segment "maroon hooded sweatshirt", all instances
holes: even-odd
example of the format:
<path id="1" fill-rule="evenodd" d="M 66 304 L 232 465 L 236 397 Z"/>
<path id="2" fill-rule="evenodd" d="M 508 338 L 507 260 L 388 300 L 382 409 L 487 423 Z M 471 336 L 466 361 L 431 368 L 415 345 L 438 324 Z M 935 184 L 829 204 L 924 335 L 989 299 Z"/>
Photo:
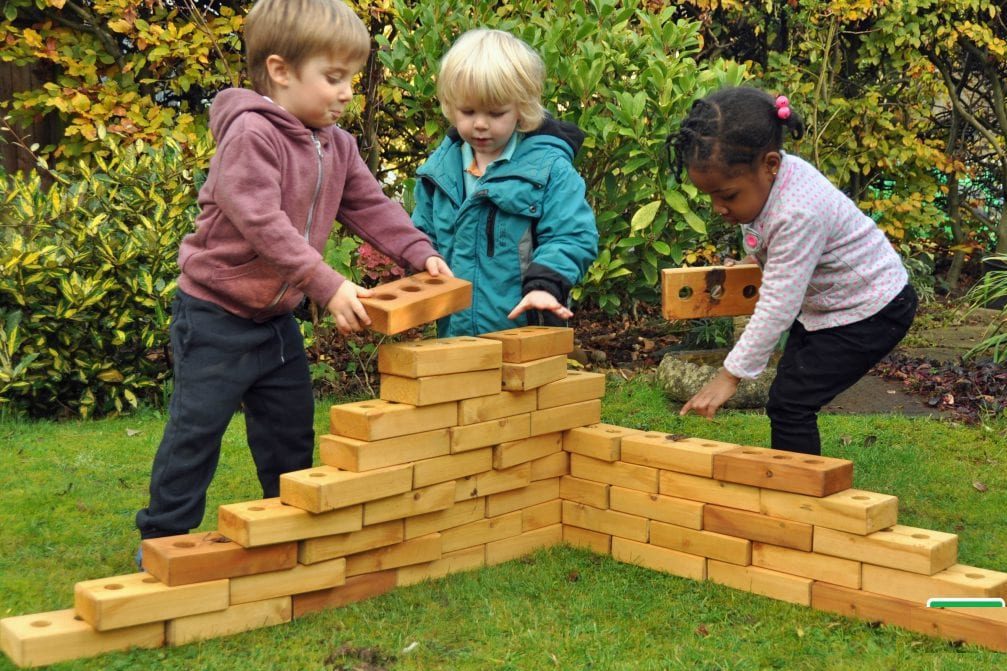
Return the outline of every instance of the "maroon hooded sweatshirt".
<path id="1" fill-rule="evenodd" d="M 197 198 L 202 211 L 196 221 L 196 231 L 181 240 L 178 287 L 191 296 L 214 303 L 236 315 L 261 322 L 291 310 L 307 295 L 317 304 L 325 307 L 345 278 L 326 264 L 321 254 L 335 220 L 407 268 L 422 269 L 427 258 L 436 254 L 427 236 L 416 228 L 402 207 L 387 197 L 360 157 L 354 137 L 335 126 L 311 130 L 283 108 L 250 89 L 227 89 L 217 95 L 210 109 L 210 128 L 218 144 L 206 181 Z"/>

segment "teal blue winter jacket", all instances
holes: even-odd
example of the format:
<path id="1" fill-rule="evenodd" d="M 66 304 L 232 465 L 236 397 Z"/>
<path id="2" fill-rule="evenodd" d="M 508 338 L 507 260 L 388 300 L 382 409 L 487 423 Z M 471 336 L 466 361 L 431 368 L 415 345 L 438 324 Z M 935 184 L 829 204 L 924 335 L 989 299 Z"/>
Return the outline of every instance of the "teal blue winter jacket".
<path id="1" fill-rule="evenodd" d="M 474 335 L 535 323 L 558 324 L 553 313 L 526 313 L 513 322 L 506 315 L 532 290 L 546 290 L 566 305 L 571 287 L 580 280 L 597 255 L 598 235 L 593 211 L 585 199 L 585 183 L 573 166 L 573 158 L 585 136 L 575 125 L 547 118 L 542 128 L 521 138 L 510 160 L 492 164 L 467 198 L 465 192 L 460 138 L 454 129 L 417 172 L 413 221 L 431 239 L 438 252 L 442 254 L 456 276 L 473 282 L 472 307 L 438 321 L 438 337 Z"/>

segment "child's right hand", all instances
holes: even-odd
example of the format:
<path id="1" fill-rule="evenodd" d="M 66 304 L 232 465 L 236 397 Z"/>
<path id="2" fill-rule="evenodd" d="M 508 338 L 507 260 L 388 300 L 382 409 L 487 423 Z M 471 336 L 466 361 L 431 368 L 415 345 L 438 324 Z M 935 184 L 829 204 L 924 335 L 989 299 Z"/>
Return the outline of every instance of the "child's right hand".
<path id="1" fill-rule="evenodd" d="M 363 330 L 370 325 L 371 321 L 358 297 L 370 298 L 374 291 L 359 286 L 346 279 L 341 285 L 326 307 L 335 319 L 339 332 L 344 335 Z"/>
<path id="2" fill-rule="evenodd" d="M 736 265 L 758 265 L 758 260 L 754 255 L 749 255 L 740 261 L 727 257 L 723 259 L 722 266 L 729 267 Z"/>

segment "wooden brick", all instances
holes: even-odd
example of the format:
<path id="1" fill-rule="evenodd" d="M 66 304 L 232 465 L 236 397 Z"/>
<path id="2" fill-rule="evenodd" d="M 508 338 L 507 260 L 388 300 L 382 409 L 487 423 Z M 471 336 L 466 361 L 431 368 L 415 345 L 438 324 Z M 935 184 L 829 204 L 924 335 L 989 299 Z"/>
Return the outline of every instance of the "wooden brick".
<path id="1" fill-rule="evenodd" d="M 283 596 L 331 588 L 344 584 L 346 576 L 346 559 L 338 558 L 309 565 L 298 565 L 293 569 L 236 578 L 230 580 L 230 605 L 253 602 Z"/>
<path id="2" fill-rule="evenodd" d="M 368 471 L 412 462 L 444 455 L 450 453 L 450 428 L 441 429 L 374 441 L 362 441 L 354 438 L 325 434 L 320 437 L 319 454 L 321 462 L 328 466 L 354 472 Z"/>
<path id="3" fill-rule="evenodd" d="M 1007 608 L 919 608 L 911 611 L 910 618 L 910 628 L 921 633 L 954 641 L 962 641 L 978 645 L 1001 652 L 1007 652 Z"/>
<path id="4" fill-rule="evenodd" d="M 386 335 L 392 335 L 433 321 L 471 306 L 472 296 L 472 284 L 460 278 L 442 276 L 434 277 L 423 271 L 410 276 L 374 287 L 372 298 L 359 298 L 371 320 L 370 329 Z"/>
<path id="5" fill-rule="evenodd" d="M 450 508 L 445 510 L 405 519 L 405 540 L 410 539 L 469 523 L 485 517 L 485 497 L 472 500 L 457 502 Z"/>
<path id="6" fill-rule="evenodd" d="M 637 565 L 678 576 L 695 580 L 704 580 L 706 576 L 706 558 L 623 538 L 613 536 L 611 540 L 611 556 L 618 561 Z"/>
<path id="7" fill-rule="evenodd" d="M 537 395 L 535 390 L 525 392 L 519 391 L 502 391 L 493 395 L 462 399 L 458 401 L 458 425 L 464 425 L 478 423 L 509 416 L 529 413 L 537 409 Z"/>
<path id="8" fill-rule="evenodd" d="M 502 343 L 502 356 L 505 363 L 520 363 L 548 357 L 567 354 L 573 351 L 573 329 L 564 327 L 526 326 L 481 335 L 480 337 L 498 340 Z"/>
<path id="9" fill-rule="evenodd" d="M 450 552 L 516 536 L 522 533 L 522 511 L 517 511 L 496 517 L 487 518 L 440 532 L 442 539 L 442 551 Z"/>
<path id="10" fill-rule="evenodd" d="M 622 461 L 704 477 L 713 477 L 713 456 L 738 448 L 737 445 L 656 432 L 634 432 L 634 435 L 626 437 L 622 442 Z"/>
<path id="11" fill-rule="evenodd" d="M 703 529 L 703 512 L 705 504 L 701 502 L 613 486 L 610 492 L 610 507 L 614 510 L 692 529 Z"/>
<path id="12" fill-rule="evenodd" d="M 710 559 L 707 565 L 707 576 L 710 581 L 737 589 L 788 602 L 807 606 L 811 605 L 813 580 L 754 566 L 742 566 Z"/>
<path id="13" fill-rule="evenodd" d="M 562 451 L 562 432 L 556 432 L 531 437 L 519 440 L 500 443 L 494 448 L 493 459 L 493 468 L 502 469 L 552 455 Z"/>
<path id="14" fill-rule="evenodd" d="M 413 465 L 407 464 L 358 473 L 343 471 L 327 466 L 323 466 L 285 473 L 280 476 L 280 498 L 283 503 L 314 513 L 320 513 L 386 497 L 411 490 L 413 486 Z"/>
<path id="15" fill-rule="evenodd" d="M 382 344 L 378 349 L 378 369 L 380 373 L 412 378 L 500 368 L 502 361 L 502 347 L 500 341 L 466 336 L 452 338 L 432 339 Z"/>
<path id="16" fill-rule="evenodd" d="M 567 500 L 604 510 L 609 508 L 609 492 L 611 485 L 604 483 L 580 478 L 573 476 L 563 476 L 560 480 L 560 499 Z"/>
<path id="17" fill-rule="evenodd" d="M 397 586 L 407 586 L 427 580 L 438 579 L 450 574 L 477 569 L 485 566 L 485 545 L 479 545 L 451 552 L 445 552 L 441 558 L 427 563 L 401 567 L 397 571 Z"/>
<path id="18" fill-rule="evenodd" d="M 905 628 L 911 628 L 911 613 L 918 607 L 909 601 L 853 589 L 824 582 L 815 582 L 812 587 L 812 599 L 811 606 L 816 609 L 872 622 L 880 622 Z"/>
<path id="19" fill-rule="evenodd" d="M 526 487 L 531 483 L 531 463 L 524 463 L 507 469 L 490 471 L 456 480 L 455 501 L 461 501 Z"/>
<path id="20" fill-rule="evenodd" d="M 751 544 L 748 540 L 706 531 L 690 529 L 652 520 L 650 524 L 650 543 L 659 546 L 743 566 L 751 564 Z"/>
<path id="21" fill-rule="evenodd" d="M 758 297 L 761 283 L 761 269 L 757 264 L 726 266 L 687 267 L 662 269 L 661 276 L 662 315 L 669 320 L 748 315 L 753 314 Z"/>
<path id="22" fill-rule="evenodd" d="M 651 493 L 657 493 L 659 485 L 659 473 L 657 469 L 621 462 L 607 462 L 577 454 L 572 454 L 570 460 L 570 474 L 576 477 L 610 484 Z"/>
<path id="23" fill-rule="evenodd" d="M 891 567 L 926 575 L 932 575 L 957 563 L 957 535 L 900 525 L 895 526 L 864 536 L 823 528 L 815 528 L 814 547 L 815 552 L 857 560 L 869 564 Z"/>
<path id="24" fill-rule="evenodd" d="M 222 610 L 228 606 L 228 580 L 224 579 L 201 583 L 171 587 L 165 585 L 149 574 L 143 572 L 79 582 L 74 586 L 75 612 L 97 631 L 104 631 L 171 619 L 177 617 Z"/>
<path id="25" fill-rule="evenodd" d="M 601 412 L 601 400 L 595 399 L 536 411 L 531 413 L 531 436 L 566 430 L 600 422 Z"/>
<path id="26" fill-rule="evenodd" d="M 567 374 L 567 359 L 565 355 L 561 355 L 520 363 L 503 363 L 501 372 L 502 376 L 502 389 L 512 391 L 526 391 L 536 389 L 545 385 L 565 378 Z"/>
<path id="27" fill-rule="evenodd" d="M 603 423 L 599 423 L 571 429 L 563 433 L 563 449 L 569 452 L 608 462 L 613 462 L 621 459 L 621 446 L 624 439 L 642 433 L 640 431 Z"/>
<path id="28" fill-rule="evenodd" d="M 930 597 L 980 597 L 1007 598 L 1007 573 L 978 568 L 959 564 L 955 564 L 946 569 L 929 576 L 897 569 L 865 564 L 863 570 L 863 590 L 907 600 L 925 606 Z"/>
<path id="29" fill-rule="evenodd" d="M 486 565 L 493 565 L 529 554 L 538 549 L 549 547 L 562 543 L 562 525 L 556 524 L 520 534 L 510 538 L 486 544 Z"/>
<path id="30" fill-rule="evenodd" d="M 564 525 L 580 527 L 605 534 L 642 542 L 648 541 L 649 523 L 647 519 L 611 510 L 602 510 L 571 501 L 564 501 L 562 521 Z"/>
<path id="31" fill-rule="evenodd" d="M 413 465 L 413 487 L 418 488 L 445 481 L 458 479 L 488 471 L 492 468 L 493 449 L 489 447 L 481 449 L 429 459 L 417 462 Z"/>
<path id="32" fill-rule="evenodd" d="M 760 510 L 760 489 L 752 486 L 725 482 L 682 473 L 661 470 L 659 478 L 660 483 L 659 492 L 665 495 L 757 512 Z"/>
<path id="33" fill-rule="evenodd" d="M 330 406 L 330 433 L 349 437 L 364 441 L 374 441 L 455 426 L 458 419 L 458 403 L 453 402 L 420 407 L 377 399 L 368 400 Z"/>
<path id="34" fill-rule="evenodd" d="M 821 497 L 851 488 L 853 479 L 853 463 L 849 460 L 755 447 L 741 447 L 734 450 L 717 454 L 713 458 L 713 477 L 719 480 L 756 486 L 763 488 Z"/>
<path id="35" fill-rule="evenodd" d="M 279 498 L 261 500 L 222 505 L 218 508 L 218 530 L 225 536 L 245 547 L 256 547 L 360 530 L 362 524 L 362 506 L 358 505 L 319 514 L 314 514 L 292 506 L 284 505 Z"/>
<path id="36" fill-rule="evenodd" d="M 422 536 L 391 546 L 376 549 L 348 557 L 346 573 L 347 577 L 415 564 L 420 564 L 441 558 L 441 533 L 433 533 Z"/>
<path id="37" fill-rule="evenodd" d="M 486 506 L 486 517 L 493 517 L 549 501 L 559 497 L 559 478 L 537 481 L 526 487 L 496 494 L 487 497 Z"/>
<path id="38" fill-rule="evenodd" d="M 574 547 L 584 548 L 600 554 L 611 554 L 612 535 L 610 535 L 574 526 L 564 524 L 562 531 L 563 542 Z"/>
<path id="39" fill-rule="evenodd" d="M 234 605 L 225 610 L 173 619 L 166 623 L 166 644 L 176 646 L 226 636 L 289 622 L 292 618 L 292 601 L 290 596 L 284 596 L 264 600 Z"/>
<path id="40" fill-rule="evenodd" d="M 569 474 L 569 455 L 565 452 L 558 452 L 534 460 L 530 462 L 532 483 L 545 479 L 559 478 L 565 475 Z"/>
<path id="41" fill-rule="evenodd" d="M 861 563 L 847 559 L 755 542 L 752 548 L 752 564 L 759 567 L 830 583 L 858 590 L 861 585 Z"/>
<path id="42" fill-rule="evenodd" d="M 215 531 L 211 531 L 149 539 L 142 542 L 143 569 L 166 585 L 171 586 L 203 582 L 258 573 L 292 568 L 297 562 L 297 543 L 291 542 L 255 548 L 246 548 Z"/>
<path id="43" fill-rule="evenodd" d="M 813 545 L 813 525 L 736 509 L 713 505 L 708 505 L 704 507 L 703 529 L 719 533 L 810 552 Z"/>
<path id="44" fill-rule="evenodd" d="M 503 442 L 515 441 L 528 438 L 530 434 L 530 414 L 510 416 L 483 422 L 453 427 L 450 430 L 451 453 L 457 453 L 497 445 Z"/>
<path id="45" fill-rule="evenodd" d="M 404 523 L 401 519 L 365 527 L 357 531 L 304 540 L 298 544 L 298 561 L 302 564 L 308 565 L 402 542 L 405 538 L 404 533 Z"/>
<path id="46" fill-rule="evenodd" d="M 442 404 L 467 398 L 498 394 L 501 390 L 500 372 L 494 369 L 415 378 L 410 378 L 381 374 L 380 399 L 419 407 Z"/>
<path id="47" fill-rule="evenodd" d="M 454 503 L 456 487 L 454 480 L 418 489 L 364 504 L 364 526 L 371 525 L 450 508 Z"/>
<path id="48" fill-rule="evenodd" d="M 293 618 L 297 619 L 311 613 L 318 612 L 326 609 L 340 607 L 386 593 L 396 588 L 396 570 L 388 570 L 358 575 L 347 578 L 344 585 L 328 589 L 292 595 L 293 613 Z"/>
<path id="49" fill-rule="evenodd" d="M 605 393 L 605 375 L 601 373 L 595 373 L 583 371 L 568 370 L 565 378 L 549 383 L 538 388 L 537 401 L 537 406 L 539 410 L 565 405 L 573 404 L 594 399 L 601 399 Z"/>
<path id="50" fill-rule="evenodd" d="M 160 621 L 102 632 L 97 631 L 75 613 L 74 608 L 0 619 L 0 648 L 17 667 L 36 667 L 134 648 L 160 648 L 165 642 L 165 625 Z"/>
<path id="51" fill-rule="evenodd" d="M 817 527 L 823 527 L 865 535 L 897 524 L 898 497 L 855 489 L 849 489 L 821 498 L 771 490 L 762 490 L 759 509 L 765 514 L 811 524 Z"/>
<path id="52" fill-rule="evenodd" d="M 561 523 L 562 519 L 562 499 L 554 499 L 554 500 L 528 507 L 521 511 L 522 519 L 522 532 L 526 532 L 552 525 Z"/>

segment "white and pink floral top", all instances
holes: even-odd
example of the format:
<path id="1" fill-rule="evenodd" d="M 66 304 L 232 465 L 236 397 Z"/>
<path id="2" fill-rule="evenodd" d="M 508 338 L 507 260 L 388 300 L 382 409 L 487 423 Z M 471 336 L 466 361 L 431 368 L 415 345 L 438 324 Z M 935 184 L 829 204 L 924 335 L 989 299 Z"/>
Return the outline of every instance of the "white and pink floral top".
<path id="1" fill-rule="evenodd" d="M 782 164 L 763 209 L 754 221 L 743 226 L 744 250 L 758 259 L 763 271 L 760 293 L 752 319 L 724 362 L 726 370 L 739 378 L 750 379 L 757 377 L 765 368 L 781 335 L 790 328 L 796 317 L 809 332 L 844 325 L 870 317 L 879 311 L 905 287 L 908 277 L 898 255 L 877 225 L 812 165 L 794 155 L 783 154 Z"/>

